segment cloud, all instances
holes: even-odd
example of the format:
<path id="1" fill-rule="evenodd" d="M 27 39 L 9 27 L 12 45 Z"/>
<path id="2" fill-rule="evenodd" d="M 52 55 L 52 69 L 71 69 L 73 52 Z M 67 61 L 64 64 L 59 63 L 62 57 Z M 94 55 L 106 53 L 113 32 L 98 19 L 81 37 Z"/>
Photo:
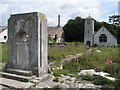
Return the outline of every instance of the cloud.
<path id="1" fill-rule="evenodd" d="M 96 19 L 97 20 L 101 21 L 105 20 L 107 21 L 109 15 L 116 14 L 117 14 L 117 4 L 119 0 L 103 0 L 105 1 L 97 0 L 64 0 L 1 0 L 0 3 L 0 21 L 2 17 L 2 24 L 0 23 L 2 25 L 7 25 L 7 19 L 9 18 L 10 14 L 24 13 L 29 12 L 41 12 L 45 14 L 48 20 L 48 25 L 51 26 L 56 26 L 57 24 L 57 15 L 61 14 L 61 25 L 64 26 L 67 22 L 69 19 L 74 18 L 77 16 L 81 16 L 83 18 L 87 17 L 89 14 L 90 13 L 92 17 Z"/>

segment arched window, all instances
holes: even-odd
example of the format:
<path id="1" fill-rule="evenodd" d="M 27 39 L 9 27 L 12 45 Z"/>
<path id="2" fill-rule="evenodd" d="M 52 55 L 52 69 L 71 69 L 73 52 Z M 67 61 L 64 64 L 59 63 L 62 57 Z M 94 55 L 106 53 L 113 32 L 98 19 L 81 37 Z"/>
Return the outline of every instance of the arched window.
<path id="1" fill-rule="evenodd" d="M 107 36 L 105 34 L 101 34 L 99 37 L 99 42 L 107 42 Z"/>
<path id="2" fill-rule="evenodd" d="M 7 36 L 4 36 L 4 39 L 7 39 Z"/>
<path id="3" fill-rule="evenodd" d="M 90 24 L 90 21 L 87 21 L 87 24 Z"/>

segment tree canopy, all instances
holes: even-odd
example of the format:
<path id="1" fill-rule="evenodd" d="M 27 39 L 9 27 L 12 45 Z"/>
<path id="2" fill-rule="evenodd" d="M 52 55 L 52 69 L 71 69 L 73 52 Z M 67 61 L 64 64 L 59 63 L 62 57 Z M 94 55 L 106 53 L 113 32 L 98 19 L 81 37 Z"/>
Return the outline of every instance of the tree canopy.
<path id="1" fill-rule="evenodd" d="M 120 15 L 112 15 L 114 16 L 109 16 L 109 22 L 115 25 L 120 26 Z"/>
<path id="2" fill-rule="evenodd" d="M 84 24 L 85 20 L 84 19 L 80 17 L 76 17 L 75 19 L 70 19 L 67 23 L 63 28 L 65 35 L 65 41 L 68 42 L 74 42 L 72 41 L 78 42 L 76 41 L 80 42 L 84 42 Z M 117 39 L 119 44 L 120 42 L 120 37 L 118 31 L 120 31 L 119 28 L 120 30 L 120 26 L 112 25 L 114 24 L 109 24 L 105 22 L 99 22 L 95 20 L 94 27 L 96 33 L 102 26 L 105 26 Z"/>

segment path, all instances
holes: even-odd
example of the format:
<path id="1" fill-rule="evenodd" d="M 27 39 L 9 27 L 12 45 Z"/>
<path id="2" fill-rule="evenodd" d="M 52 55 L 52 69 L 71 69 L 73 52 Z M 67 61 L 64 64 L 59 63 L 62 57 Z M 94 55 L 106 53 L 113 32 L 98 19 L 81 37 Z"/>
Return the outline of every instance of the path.
<path id="1" fill-rule="evenodd" d="M 76 59 L 77 59 L 85 53 L 83 53 L 78 53 L 78 54 L 66 56 L 67 57 L 61 60 L 65 61 L 70 61 Z M 86 53 L 93 51 L 91 50 L 93 49 L 88 49 L 88 51 Z"/>

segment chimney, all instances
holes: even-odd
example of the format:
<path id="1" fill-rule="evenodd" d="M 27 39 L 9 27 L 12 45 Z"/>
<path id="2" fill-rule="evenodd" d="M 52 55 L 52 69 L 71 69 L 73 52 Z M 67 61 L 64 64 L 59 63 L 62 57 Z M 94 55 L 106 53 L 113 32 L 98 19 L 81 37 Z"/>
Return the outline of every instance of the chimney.
<path id="1" fill-rule="evenodd" d="M 60 27 L 60 15 L 58 15 L 58 27 Z"/>

